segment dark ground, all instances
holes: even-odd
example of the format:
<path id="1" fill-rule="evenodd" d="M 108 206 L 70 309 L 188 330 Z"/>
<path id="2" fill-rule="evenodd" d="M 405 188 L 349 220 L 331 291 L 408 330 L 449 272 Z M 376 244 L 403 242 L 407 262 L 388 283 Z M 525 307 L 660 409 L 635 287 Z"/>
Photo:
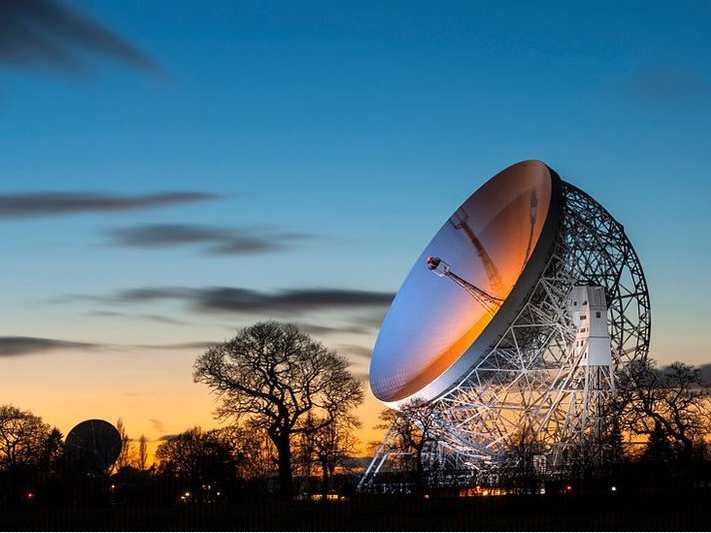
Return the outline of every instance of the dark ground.
<path id="1" fill-rule="evenodd" d="M 0 530 L 130 530 L 215 530 L 219 531 L 260 530 L 366 530 L 495 530 L 519 531 L 523 530 L 574 531 L 578 530 L 609 531 L 622 530 L 649 531 L 708 530 L 711 526 L 711 488 L 688 490 L 665 490 L 587 494 L 570 494 L 486 497 L 453 499 L 359 498 L 350 501 L 196 505 L 181 505 L 160 507 L 126 506 L 87 508 L 45 508 L 29 506 L 12 512 L 0 511 Z"/>

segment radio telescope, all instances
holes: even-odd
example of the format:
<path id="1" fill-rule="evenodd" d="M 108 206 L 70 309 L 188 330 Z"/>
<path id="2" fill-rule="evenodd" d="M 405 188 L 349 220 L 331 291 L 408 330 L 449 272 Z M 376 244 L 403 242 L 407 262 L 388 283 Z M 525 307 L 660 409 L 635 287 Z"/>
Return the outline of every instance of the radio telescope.
<path id="1" fill-rule="evenodd" d="M 646 282 L 638 258 L 621 225 L 594 198 L 563 180 L 541 161 L 525 161 L 509 167 L 489 180 L 456 210 L 421 253 L 400 288 L 384 320 L 374 348 L 370 369 L 370 386 L 376 397 L 395 410 L 414 400 L 427 402 L 435 417 L 438 445 L 429 454 L 455 460 L 459 466 L 474 471 L 499 466 L 509 459 L 512 445 L 524 432 L 540 445 L 539 468 L 550 471 L 563 468 L 575 450 L 586 445 L 591 462 L 604 451 L 603 438 L 611 425 L 611 405 L 618 383 L 633 362 L 646 360 L 650 335 L 650 307 Z M 361 491 L 370 487 L 390 455 L 397 435 L 392 427 L 360 482 Z"/>
<path id="2" fill-rule="evenodd" d="M 65 441 L 64 454 L 72 470 L 86 474 L 103 474 L 107 472 L 117 459 L 121 451 L 122 443 L 120 434 L 114 426 L 106 421 L 98 419 L 91 419 L 82 422 L 75 426 L 68 434 Z"/>

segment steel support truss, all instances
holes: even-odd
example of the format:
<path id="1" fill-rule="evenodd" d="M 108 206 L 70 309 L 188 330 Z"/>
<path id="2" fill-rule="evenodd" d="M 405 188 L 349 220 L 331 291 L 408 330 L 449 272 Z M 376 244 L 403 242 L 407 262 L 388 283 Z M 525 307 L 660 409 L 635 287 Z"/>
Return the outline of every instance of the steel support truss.
<path id="1" fill-rule="evenodd" d="M 647 359 L 650 334 L 650 307 L 647 286 L 638 258 L 621 225 L 598 203 L 588 195 L 570 184 L 563 183 L 564 206 L 560 231 L 543 273 L 529 294 L 516 318 L 498 341 L 456 385 L 433 402 L 437 436 L 425 457 L 433 464 L 447 464 L 460 475 L 438 477 L 442 484 L 462 482 L 461 471 L 480 478 L 517 459 L 512 451 L 524 444 L 536 447 L 538 469 L 549 473 L 565 468 L 572 458 L 584 455 L 586 461 L 601 461 L 605 452 L 605 437 L 611 429 L 611 402 L 619 379 L 632 362 Z M 611 339 L 612 361 L 610 366 L 589 366 L 583 362 L 584 347 L 575 347 L 576 330 L 566 304 L 571 289 L 575 284 L 603 286 L 606 295 L 608 331 Z M 378 483 L 378 476 L 402 450 L 397 448 L 397 433 L 391 429 L 360 481 L 359 490 L 373 490 Z"/>

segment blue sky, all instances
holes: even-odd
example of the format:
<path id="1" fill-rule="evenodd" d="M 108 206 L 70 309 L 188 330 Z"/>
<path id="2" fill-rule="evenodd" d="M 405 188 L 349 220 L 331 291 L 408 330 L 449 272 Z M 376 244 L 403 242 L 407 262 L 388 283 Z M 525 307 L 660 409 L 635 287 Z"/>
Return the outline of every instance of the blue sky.
<path id="1" fill-rule="evenodd" d="M 695 364 L 711 362 L 704 332 L 707 311 L 711 187 L 708 176 L 711 122 L 711 6 L 706 2 L 495 2 L 136 2 L 67 2 L 60 4 L 110 30 L 127 48 L 103 48 L 65 38 L 64 59 L 51 63 L 36 49 L 14 64 L 0 58 L 0 195 L 55 191 L 129 198 L 175 192 L 194 192 L 215 197 L 139 208 L 0 218 L 0 271 L 4 280 L 0 334 L 100 345 L 98 350 L 79 344 L 0 358 L 5 401 L 29 406 L 52 421 L 52 403 L 21 392 L 52 379 L 58 393 L 76 397 L 60 383 L 107 369 L 122 375 L 127 364 L 141 370 L 128 378 L 141 381 L 150 416 L 115 401 L 105 408 L 158 439 L 160 429 L 175 433 L 181 420 L 170 421 L 168 389 L 195 399 L 206 416 L 183 424 L 208 423 L 211 404 L 207 391 L 190 382 L 190 364 L 200 350 L 147 350 L 136 346 L 224 340 L 233 328 L 270 316 L 343 329 L 321 337 L 329 346 L 346 347 L 362 369 L 385 306 L 321 307 L 316 311 L 228 313 L 188 305 L 189 298 L 168 295 L 145 302 L 116 296 L 137 287 L 203 290 L 213 287 L 244 288 L 265 296 L 280 291 L 367 291 L 376 295 L 395 292 L 415 258 L 449 213 L 490 176 L 522 159 L 540 159 L 600 201 L 625 226 L 647 273 L 653 308 L 653 356 L 665 363 L 679 358 Z M 138 246 L 130 238 L 150 225 L 169 225 L 183 240 Z M 232 243 L 229 234 L 270 241 L 273 249 L 255 252 L 241 242 L 240 254 L 215 253 L 215 247 Z M 106 396 L 125 394 L 124 385 L 105 383 Z M 39 365 L 46 369 L 36 385 L 25 381 Z M 188 244 L 186 230 L 202 232 Z"/>

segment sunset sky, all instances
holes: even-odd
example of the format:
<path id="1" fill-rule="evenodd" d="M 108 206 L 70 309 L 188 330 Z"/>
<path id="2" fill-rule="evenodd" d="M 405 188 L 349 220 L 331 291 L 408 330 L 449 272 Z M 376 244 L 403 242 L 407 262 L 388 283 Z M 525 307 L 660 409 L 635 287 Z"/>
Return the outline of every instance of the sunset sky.
<path id="1" fill-rule="evenodd" d="M 153 442 L 196 425 L 214 427 L 214 402 L 207 387 L 192 382 L 192 363 L 208 344 L 227 340 L 239 328 L 267 318 L 294 321 L 352 361 L 355 372 L 366 377 L 369 358 L 386 307 L 417 256 L 453 210 L 487 179 L 516 161 L 539 158 L 601 202 L 624 225 L 645 269 L 652 301 L 652 356 L 663 364 L 678 359 L 697 365 L 711 364 L 708 331 L 711 179 L 708 162 L 711 151 L 711 4 L 707 2 L 546 2 L 372 2 L 100 1 L 0 0 L 0 274 L 0 402 L 31 410 L 66 433 L 85 418 L 123 419 L 131 437 L 144 433 Z M 363 442 L 374 439 L 379 403 L 369 394 L 361 413 Z"/>

